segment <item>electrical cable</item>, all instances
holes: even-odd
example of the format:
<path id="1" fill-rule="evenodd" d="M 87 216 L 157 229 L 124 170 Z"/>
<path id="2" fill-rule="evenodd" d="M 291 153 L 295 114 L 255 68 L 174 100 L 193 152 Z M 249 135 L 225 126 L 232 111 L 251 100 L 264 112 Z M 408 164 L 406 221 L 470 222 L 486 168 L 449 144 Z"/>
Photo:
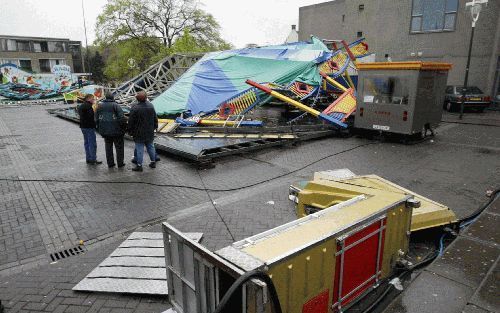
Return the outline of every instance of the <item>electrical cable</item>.
<path id="1" fill-rule="evenodd" d="M 217 208 L 215 203 L 206 187 L 206 186 L 200 173 L 198 169 L 197 172 L 197 173 L 205 189 L 207 195 L 213 207 L 221 220 L 225 226 L 226 229 L 233 241 L 233 242 L 236 241 L 234 236 L 230 230 L 230 229 L 228 225 Z"/>
<path id="2" fill-rule="evenodd" d="M 491 192 L 490 198 L 489 200 L 475 211 L 469 215 L 459 220 L 458 223 L 459 227 L 462 228 L 468 225 L 474 221 L 479 215 L 494 202 L 499 195 L 500 197 L 500 188 L 499 188 Z"/>
<path id="3" fill-rule="evenodd" d="M 259 270 L 254 270 L 246 273 L 241 276 L 235 281 L 224 295 L 214 312 L 215 313 L 221 313 L 224 308 L 233 295 L 237 290 L 240 287 L 246 282 L 251 279 L 256 278 L 264 281 L 268 288 L 274 311 L 274 313 L 282 313 L 282 311 L 278 295 L 275 287 L 273 282 L 266 272 Z"/>
<path id="4" fill-rule="evenodd" d="M 88 180 L 53 179 L 33 179 L 11 178 L 0 178 L 0 181 L 19 182 L 43 182 L 66 183 L 83 183 L 106 184 L 140 184 L 158 187 L 181 188 L 200 191 L 221 192 L 225 192 L 236 191 L 260 185 L 298 172 L 308 167 L 331 157 L 335 156 L 355 150 L 359 148 L 375 144 L 378 142 L 370 142 L 368 143 L 359 145 L 325 156 L 298 168 L 270 178 L 246 185 L 232 188 L 222 189 L 217 189 L 202 187 L 198 187 L 186 185 L 168 184 L 162 184 L 143 181 L 110 181 Z"/>

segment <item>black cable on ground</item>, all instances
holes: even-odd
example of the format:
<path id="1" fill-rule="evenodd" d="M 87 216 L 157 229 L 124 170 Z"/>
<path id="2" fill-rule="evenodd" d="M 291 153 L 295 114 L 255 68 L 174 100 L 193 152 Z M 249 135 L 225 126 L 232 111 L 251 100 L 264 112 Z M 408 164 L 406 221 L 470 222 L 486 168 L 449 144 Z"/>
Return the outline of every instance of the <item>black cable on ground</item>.
<path id="1" fill-rule="evenodd" d="M 213 207 L 221 220 L 225 226 L 225 227 L 227 231 L 231 237 L 234 243 L 235 240 L 236 241 L 234 236 L 230 230 L 230 229 L 224 218 L 223 218 L 210 194 L 206 187 L 202 177 L 199 171 L 197 169 L 197 173 L 200 179 L 200 180 L 204 187 L 207 195 Z"/>
<path id="2" fill-rule="evenodd" d="M 254 270 L 246 273 L 239 277 L 231 286 L 222 298 L 214 312 L 215 313 L 221 313 L 231 298 L 238 288 L 251 279 L 256 278 L 261 280 L 265 282 L 269 290 L 271 300 L 273 305 L 274 313 L 282 313 L 282 311 L 278 295 L 275 287 L 273 282 L 269 276 L 264 272 L 260 270 Z"/>
<path id="3" fill-rule="evenodd" d="M 498 196 L 500 196 L 500 188 L 498 188 L 491 193 L 490 198 L 489 200 L 475 211 L 469 215 L 459 220 L 457 224 L 462 225 L 474 219 L 493 203 L 497 197 Z"/>
<path id="4" fill-rule="evenodd" d="M 141 181 L 109 181 L 87 180 L 50 179 L 37 179 L 5 178 L 0 178 L 0 181 L 21 182 L 43 182 L 66 183 L 84 183 L 107 184 L 140 184 L 158 187 L 183 188 L 192 190 L 216 192 L 223 192 L 236 191 L 252 187 L 278 179 L 295 173 L 324 160 L 365 146 L 376 144 L 378 142 L 372 142 L 363 144 L 344 150 L 331 154 L 314 161 L 294 170 L 257 182 L 239 187 L 224 189 L 214 189 L 203 187 L 198 187 L 185 185 L 169 184 L 163 184 Z"/>

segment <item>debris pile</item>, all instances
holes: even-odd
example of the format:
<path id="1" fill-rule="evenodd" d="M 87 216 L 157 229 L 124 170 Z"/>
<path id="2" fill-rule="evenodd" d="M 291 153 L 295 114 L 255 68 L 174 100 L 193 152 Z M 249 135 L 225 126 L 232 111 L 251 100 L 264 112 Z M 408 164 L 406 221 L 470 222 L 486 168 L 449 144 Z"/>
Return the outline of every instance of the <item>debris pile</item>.
<path id="1" fill-rule="evenodd" d="M 288 123 L 296 123 L 308 114 L 339 128 L 347 128 L 346 122 L 355 109 L 355 80 L 351 76 L 356 74 L 356 60 L 368 56 L 368 46 L 362 38 L 350 44 L 340 40 L 332 42 L 332 51 L 319 39 L 312 37 L 310 42 L 300 42 L 284 45 L 241 49 L 209 53 L 195 64 L 168 89 L 152 101 L 159 115 L 183 114 L 175 121 L 183 126 L 220 126 L 225 127 L 266 126 L 266 122 L 252 119 L 248 116 L 252 111 L 272 101 L 280 101 L 300 113 L 289 119 Z"/>

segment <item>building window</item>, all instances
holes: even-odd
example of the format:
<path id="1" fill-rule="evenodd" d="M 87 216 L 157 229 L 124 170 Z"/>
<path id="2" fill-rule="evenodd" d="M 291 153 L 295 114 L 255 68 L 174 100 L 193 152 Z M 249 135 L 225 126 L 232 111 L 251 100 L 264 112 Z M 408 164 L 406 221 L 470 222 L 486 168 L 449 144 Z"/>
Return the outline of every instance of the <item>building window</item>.
<path id="1" fill-rule="evenodd" d="M 360 12 L 361 11 L 364 10 L 364 4 L 360 4 L 358 8 Z"/>
<path id="2" fill-rule="evenodd" d="M 345 15 L 342 15 L 342 22 L 345 22 Z"/>
<path id="3" fill-rule="evenodd" d="M 48 46 L 47 42 L 33 42 L 33 51 L 36 52 L 48 52 Z"/>
<path id="4" fill-rule="evenodd" d="M 455 23 L 457 15 L 458 4 L 458 0 L 413 0 L 411 24 L 410 28 L 412 33 L 442 31 L 453 31 L 455 28 Z"/>
<path id="5" fill-rule="evenodd" d="M 39 59 L 40 68 L 40 72 L 45 73 L 50 73 L 51 71 L 50 60 L 48 59 Z"/>
<path id="6" fill-rule="evenodd" d="M 19 67 L 24 70 L 28 71 L 32 71 L 32 64 L 30 59 L 23 59 L 19 60 Z"/>
<path id="7" fill-rule="evenodd" d="M 9 51 L 16 51 L 17 48 L 16 41 L 11 39 L 7 39 L 6 42 L 6 50 Z"/>
<path id="8" fill-rule="evenodd" d="M 62 42 L 53 42 L 49 41 L 48 44 L 48 52 L 51 52 L 62 53 L 66 51 L 65 46 L 66 45 Z"/>
<path id="9" fill-rule="evenodd" d="M 359 31 L 357 33 L 357 38 L 359 38 L 363 37 L 363 32 Z"/>
<path id="10" fill-rule="evenodd" d="M 19 66 L 19 60 L 15 59 L 0 59 L 0 65 L 5 64 L 13 64 L 17 66 L 18 68 Z"/>
<path id="11" fill-rule="evenodd" d="M 30 42 L 28 41 L 17 41 L 17 51 L 31 51 L 30 46 Z"/>

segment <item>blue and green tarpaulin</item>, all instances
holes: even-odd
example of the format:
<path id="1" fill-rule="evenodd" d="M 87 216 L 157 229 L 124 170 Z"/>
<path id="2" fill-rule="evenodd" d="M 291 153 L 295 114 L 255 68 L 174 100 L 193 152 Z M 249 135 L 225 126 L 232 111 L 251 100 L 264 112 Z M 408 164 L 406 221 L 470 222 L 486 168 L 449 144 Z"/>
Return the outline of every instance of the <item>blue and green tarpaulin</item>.
<path id="1" fill-rule="evenodd" d="M 321 77 L 317 69 L 318 64 L 330 58 L 332 54 L 328 49 L 319 39 L 312 37 L 312 42 L 300 42 L 284 45 L 240 49 L 208 53 L 185 73 L 167 90 L 153 100 L 153 104 L 158 114 L 174 114 L 189 111 L 193 114 L 197 114 L 201 112 L 210 112 L 216 109 L 220 103 L 251 87 L 244 82 L 249 79 L 259 82 L 272 82 L 285 85 L 293 81 L 299 81 L 316 86 L 321 83 Z"/>

